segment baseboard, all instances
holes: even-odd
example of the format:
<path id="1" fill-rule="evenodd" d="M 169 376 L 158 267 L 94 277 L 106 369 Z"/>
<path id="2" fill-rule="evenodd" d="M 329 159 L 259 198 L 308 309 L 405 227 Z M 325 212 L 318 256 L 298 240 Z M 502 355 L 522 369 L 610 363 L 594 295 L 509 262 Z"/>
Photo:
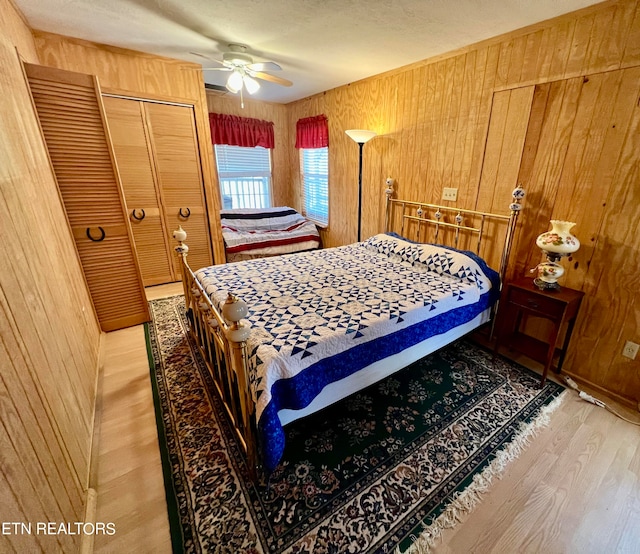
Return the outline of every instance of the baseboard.
<path id="1" fill-rule="evenodd" d="M 102 412 L 102 395 L 103 379 L 106 351 L 106 332 L 101 332 L 99 341 L 95 383 L 94 388 L 95 399 L 91 425 L 92 430 L 89 457 L 89 464 L 85 487 L 87 490 L 92 489 L 97 489 L 98 461 L 100 430 L 100 424 Z"/>
<path id="2" fill-rule="evenodd" d="M 86 490 L 84 523 L 96 524 L 97 501 L 98 495 L 97 491 L 100 426 L 102 411 L 102 393 L 104 366 L 106 354 L 106 332 L 101 332 L 99 340 L 94 391 L 94 406 L 91 424 L 91 440 L 88 460 L 89 460 L 85 486 Z M 94 549 L 94 534 L 82 533 L 79 553 L 84 554 L 92 554 Z"/>
<path id="3" fill-rule="evenodd" d="M 95 527 L 96 521 L 97 495 L 96 490 L 92 488 L 88 488 L 85 503 L 85 508 L 84 523 L 92 523 Z M 83 533 L 81 536 L 80 546 L 79 550 L 80 554 L 92 554 L 94 550 L 94 541 L 95 533 Z"/>

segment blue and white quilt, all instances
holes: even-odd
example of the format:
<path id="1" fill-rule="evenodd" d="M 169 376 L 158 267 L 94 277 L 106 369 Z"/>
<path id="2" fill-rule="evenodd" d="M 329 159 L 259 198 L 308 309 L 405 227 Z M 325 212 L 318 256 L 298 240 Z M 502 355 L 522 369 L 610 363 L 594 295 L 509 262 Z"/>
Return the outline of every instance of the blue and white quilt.
<path id="1" fill-rule="evenodd" d="M 267 471 L 272 471 L 281 459 L 284 448 L 284 432 L 277 413 L 283 409 L 305 408 L 326 385 L 355 373 L 373 362 L 397 353 L 426 339 L 468 322 L 494 303 L 499 291 L 499 276 L 474 254 L 434 245 L 413 243 L 391 235 L 377 235 L 361 243 L 280 257 L 252 260 L 202 269 L 195 273 L 214 302 L 221 306 L 230 291 L 249 305 L 251 332 L 248 342 L 250 380 L 255 403 L 264 464 Z"/>

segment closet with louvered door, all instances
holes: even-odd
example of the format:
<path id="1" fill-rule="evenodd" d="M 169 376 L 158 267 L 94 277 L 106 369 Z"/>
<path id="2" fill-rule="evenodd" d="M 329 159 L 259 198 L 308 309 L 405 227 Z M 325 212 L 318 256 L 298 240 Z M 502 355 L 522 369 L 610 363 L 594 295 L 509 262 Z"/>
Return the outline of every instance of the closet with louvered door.
<path id="1" fill-rule="evenodd" d="M 113 140 L 134 235 L 145 286 L 180 280 L 179 266 L 176 262 L 171 234 L 180 225 L 188 232 L 189 258 L 190 265 L 194 270 L 213 264 L 201 164 L 192 106 L 166 102 L 125 98 L 106 94 L 104 100 L 108 123 Z"/>
<path id="2" fill-rule="evenodd" d="M 25 63 L 25 69 L 38 118 L 87 283 L 102 330 L 109 331 L 149 321 L 149 314 L 132 235 L 126 216 L 126 208 L 104 118 L 99 87 L 96 78 L 92 76 Z M 46 275 L 33 277 L 47 279 Z"/>
<path id="3" fill-rule="evenodd" d="M 157 172 L 165 214 L 166 225 L 172 231 L 180 225 L 188 232 L 187 243 L 189 247 L 189 265 L 194 271 L 203 267 L 212 265 L 212 256 L 201 163 L 198 146 L 193 108 L 187 106 L 146 102 L 145 105 Z M 178 263 L 176 264 L 176 278 L 180 279 Z"/>
<path id="4" fill-rule="evenodd" d="M 133 233 L 144 285 L 149 286 L 176 281 L 176 276 L 173 267 L 174 255 L 169 241 L 172 230 L 167 228 L 160 193 L 146 119 L 145 103 L 138 101 L 114 97 L 104 96 L 103 100 L 127 205 L 129 211 L 128 215 Z"/>

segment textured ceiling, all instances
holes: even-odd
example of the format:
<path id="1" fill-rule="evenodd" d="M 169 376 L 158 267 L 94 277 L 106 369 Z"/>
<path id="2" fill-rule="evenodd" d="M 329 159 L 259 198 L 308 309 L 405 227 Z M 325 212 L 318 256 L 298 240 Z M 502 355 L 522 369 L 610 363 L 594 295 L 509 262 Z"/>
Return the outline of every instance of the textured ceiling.
<path id="1" fill-rule="evenodd" d="M 219 60 L 230 43 L 246 44 L 255 61 L 273 60 L 283 68 L 276 74 L 295 83 L 290 88 L 265 82 L 255 97 L 262 100 L 285 103 L 421 60 L 596 3 L 588 0 L 14 0 L 32 28 L 198 63 L 211 67 L 218 66 L 191 52 Z M 227 73 L 214 71 L 205 73 L 205 80 L 212 84 L 225 84 Z"/>

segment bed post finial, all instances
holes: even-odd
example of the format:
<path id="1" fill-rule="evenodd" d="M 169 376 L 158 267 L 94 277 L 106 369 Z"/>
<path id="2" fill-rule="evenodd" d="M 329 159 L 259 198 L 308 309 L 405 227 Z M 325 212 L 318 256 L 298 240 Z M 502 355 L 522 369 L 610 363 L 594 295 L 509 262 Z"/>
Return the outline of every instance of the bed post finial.
<path id="1" fill-rule="evenodd" d="M 173 231 L 173 238 L 178 241 L 179 245 L 174 248 L 176 252 L 184 257 L 188 254 L 189 248 L 184 242 L 187 238 L 187 234 L 185 230 L 179 225 L 179 229 Z"/>
<path id="2" fill-rule="evenodd" d="M 516 188 L 512 192 L 512 202 L 509 207 L 512 213 L 512 214 L 516 215 L 522 208 L 521 203 L 522 199 L 526 196 L 526 193 L 522 186 L 522 184 L 518 184 Z"/>
<path id="3" fill-rule="evenodd" d="M 226 300 L 222 307 L 222 315 L 227 321 L 231 322 L 231 326 L 225 333 L 229 340 L 236 343 L 242 343 L 248 339 L 250 332 L 250 325 L 241 323 L 241 320 L 247 316 L 249 312 L 246 303 L 229 292 Z"/>
<path id="4" fill-rule="evenodd" d="M 501 278 L 501 283 L 505 282 L 512 243 L 514 238 L 516 222 L 519 214 L 522 208 L 522 201 L 527 194 L 521 184 L 518 184 L 516 188 L 512 192 L 512 201 L 509 206 L 510 212 L 510 216 L 502 254 L 499 273 Z"/>
<path id="5" fill-rule="evenodd" d="M 391 201 L 394 191 L 394 179 L 388 176 L 385 181 L 386 185 L 385 194 L 386 198 L 385 217 L 385 233 L 389 232 L 390 211 L 391 207 Z"/>

